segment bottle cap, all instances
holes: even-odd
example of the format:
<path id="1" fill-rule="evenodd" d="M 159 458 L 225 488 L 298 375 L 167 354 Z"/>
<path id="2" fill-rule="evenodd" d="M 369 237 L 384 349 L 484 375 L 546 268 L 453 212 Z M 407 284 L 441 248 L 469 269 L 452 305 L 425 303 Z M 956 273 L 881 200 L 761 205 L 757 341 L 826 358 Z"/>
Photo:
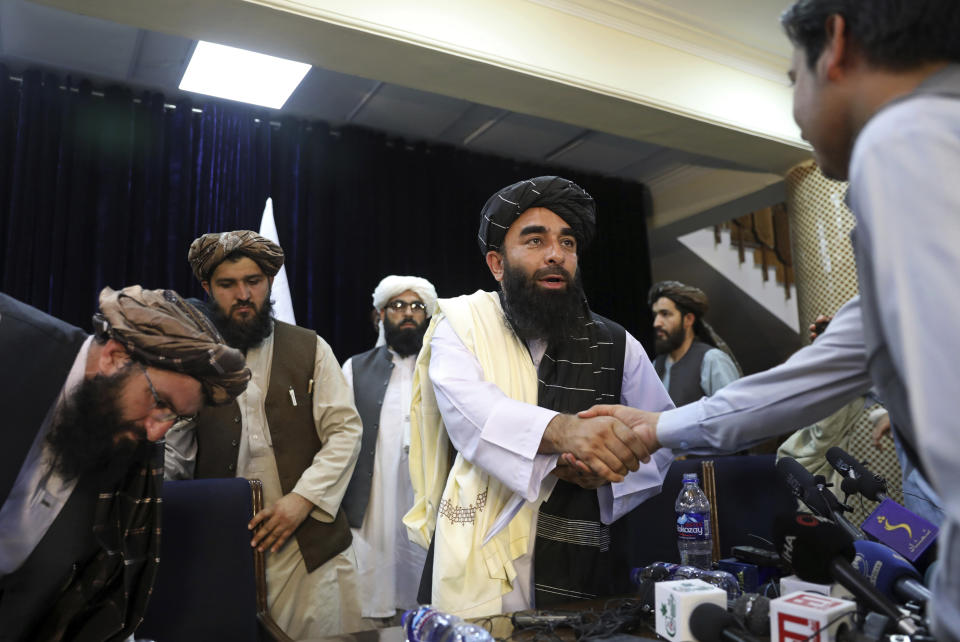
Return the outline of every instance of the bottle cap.
<path id="1" fill-rule="evenodd" d="M 698 473 L 684 473 L 682 479 L 684 484 L 691 481 L 698 482 Z"/>

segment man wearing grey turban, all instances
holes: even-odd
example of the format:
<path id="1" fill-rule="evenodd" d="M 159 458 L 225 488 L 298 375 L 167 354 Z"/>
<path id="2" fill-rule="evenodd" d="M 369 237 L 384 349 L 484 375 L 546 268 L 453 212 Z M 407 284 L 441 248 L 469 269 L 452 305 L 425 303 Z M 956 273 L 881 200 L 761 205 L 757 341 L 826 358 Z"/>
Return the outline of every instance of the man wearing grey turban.
<path id="1" fill-rule="evenodd" d="M 659 490 L 672 458 L 668 452 L 641 466 L 638 460 L 647 455 L 632 433 L 620 422 L 592 423 L 576 416 L 602 399 L 622 399 L 663 408 L 673 407 L 640 343 L 617 324 L 590 311 L 583 293 L 577 262 L 595 234 L 596 206 L 590 195 L 571 180 L 546 175 L 507 186 L 491 196 L 482 209 L 478 239 L 481 253 L 499 287 L 494 291 L 440 300 L 419 357 L 413 395 L 416 421 L 411 438 L 411 472 L 419 500 L 404 520 L 413 534 L 427 535 L 435 522 L 431 595 L 419 596 L 469 616 L 510 611 L 626 592 L 630 587 L 616 561 L 633 543 L 622 540 L 610 525 Z M 448 479 L 432 473 L 444 450 L 432 447 L 431 420 L 436 415 L 443 420 L 439 435 L 459 451 Z M 470 541 L 485 543 L 480 552 Z"/>
<path id="2" fill-rule="evenodd" d="M 156 573 L 159 545 L 163 447 L 161 441 L 176 421 L 196 415 L 206 404 L 225 404 L 243 391 L 250 377 L 242 353 L 225 345 L 208 318 L 170 290 L 145 290 L 135 285 L 118 291 L 103 289 L 93 336 L 0 293 L 0 351 L 4 362 L 0 416 L 5 430 L 0 462 L 0 638 L 15 640 L 89 640 L 124 639 L 139 625 Z"/>
<path id="3" fill-rule="evenodd" d="M 422 277 L 391 275 L 381 280 L 373 292 L 373 304 L 379 315 L 381 343 L 369 351 L 353 356 L 344 363 L 343 372 L 353 391 L 355 402 L 363 423 L 361 451 L 345 497 L 356 546 L 361 591 L 364 596 L 363 616 L 380 620 L 385 624 L 395 624 L 398 612 L 418 606 L 416 596 L 426 552 L 408 540 L 401 519 L 414 502 L 408 460 L 412 382 L 415 364 L 427 325 L 437 306 L 437 295 L 433 285 Z"/>
<path id="4" fill-rule="evenodd" d="M 265 508 L 251 519 L 252 543 L 266 553 L 267 603 L 275 623 L 292 639 L 315 638 L 370 627 L 361 620 L 355 560 L 343 497 L 359 451 L 361 426 L 348 386 L 330 346 L 313 331 L 272 319 L 270 297 L 273 278 L 283 264 L 284 254 L 280 246 L 255 232 L 245 230 L 206 234 L 192 241 L 187 260 L 210 299 L 211 317 L 229 345 L 244 351 L 253 376 L 248 389 L 229 406 L 205 410 L 192 423 L 180 425 L 167 436 L 167 478 L 247 477 L 262 480 Z"/>
<path id="5" fill-rule="evenodd" d="M 739 369 L 728 347 L 704 319 L 709 306 L 706 294 L 698 288 L 675 281 L 663 281 L 653 285 L 648 295 L 648 301 L 654 316 L 653 324 L 656 336 L 655 349 L 658 356 L 653 364 L 676 406 L 681 406 L 712 394 L 740 376 Z"/>

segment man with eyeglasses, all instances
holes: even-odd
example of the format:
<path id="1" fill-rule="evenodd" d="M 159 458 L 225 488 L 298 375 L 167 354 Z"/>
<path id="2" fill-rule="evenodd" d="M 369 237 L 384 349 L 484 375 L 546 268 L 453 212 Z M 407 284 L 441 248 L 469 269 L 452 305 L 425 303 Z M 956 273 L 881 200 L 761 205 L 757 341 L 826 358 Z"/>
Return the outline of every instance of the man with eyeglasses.
<path id="1" fill-rule="evenodd" d="M 361 425 L 348 387 L 330 346 L 313 331 L 277 321 L 271 317 L 271 285 L 285 258 L 281 247 L 255 232 L 243 230 L 203 235 L 192 242 L 187 256 L 193 271 L 209 297 L 210 316 L 229 344 L 244 352 L 253 377 L 246 391 L 230 406 L 202 411 L 195 421 L 178 427 L 167 436 L 167 478 L 241 477 L 262 480 L 265 508 L 251 519 L 252 545 L 266 553 L 267 602 L 272 617 L 287 635 L 298 640 L 369 628 L 361 619 L 351 534 L 341 501 L 352 473 L 360 443 Z"/>
<path id="2" fill-rule="evenodd" d="M 0 354 L 5 365 L 0 410 L 4 441 L 0 465 L 0 640 L 86 640 L 123 639 L 140 624 L 156 574 L 159 551 L 163 438 L 176 421 L 192 417 L 207 404 L 226 404 L 243 391 L 250 377 L 242 353 L 226 345 L 207 317 L 170 290 L 145 290 L 133 285 L 116 292 L 108 287 L 101 291 L 93 336 L 0 293 Z"/>
<path id="3" fill-rule="evenodd" d="M 379 336 L 377 346 L 344 362 L 343 371 L 353 390 L 355 402 L 363 423 L 363 435 L 360 455 L 344 500 L 354 537 L 361 591 L 365 597 L 363 615 L 385 625 L 397 624 L 397 614 L 417 605 L 416 595 L 426 554 L 424 549 L 410 542 L 401 518 L 414 503 L 408 461 L 412 381 L 414 368 L 428 322 L 436 308 L 437 295 L 433 284 L 421 277 L 389 275 L 379 283 L 373 293 L 373 304 L 380 317 Z"/>

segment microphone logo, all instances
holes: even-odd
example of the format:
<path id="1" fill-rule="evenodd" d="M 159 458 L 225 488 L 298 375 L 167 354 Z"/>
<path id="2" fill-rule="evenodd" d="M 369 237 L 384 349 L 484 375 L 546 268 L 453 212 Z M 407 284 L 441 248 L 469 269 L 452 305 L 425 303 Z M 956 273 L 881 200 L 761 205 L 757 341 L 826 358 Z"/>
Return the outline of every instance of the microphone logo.
<path id="1" fill-rule="evenodd" d="M 897 524 L 892 524 L 885 515 L 877 515 L 877 521 L 883 526 L 886 531 L 893 531 L 897 529 L 905 529 L 909 538 L 913 538 L 911 527 L 906 522 Z"/>
<path id="2" fill-rule="evenodd" d="M 781 553 L 781 557 L 791 565 L 793 562 L 793 549 L 796 536 L 788 535 L 784 539 L 784 544 Z"/>
<path id="3" fill-rule="evenodd" d="M 798 513 L 796 517 L 796 522 L 802 526 L 813 527 L 819 526 L 822 523 L 820 519 L 810 514 L 802 513 Z"/>
<path id="4" fill-rule="evenodd" d="M 661 606 L 661 613 L 665 619 L 665 624 L 666 630 L 669 636 L 672 637 L 677 634 L 677 607 L 674 595 L 670 593 L 668 598 Z"/>

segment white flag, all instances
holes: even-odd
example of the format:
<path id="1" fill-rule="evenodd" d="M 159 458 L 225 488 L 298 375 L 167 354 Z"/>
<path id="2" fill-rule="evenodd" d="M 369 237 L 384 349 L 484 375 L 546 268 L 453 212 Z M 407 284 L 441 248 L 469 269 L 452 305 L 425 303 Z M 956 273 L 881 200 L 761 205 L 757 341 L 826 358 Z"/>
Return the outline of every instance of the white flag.
<path id="1" fill-rule="evenodd" d="M 278 320 L 295 325 L 295 318 L 289 286 L 284 265 L 275 276 L 272 287 L 272 297 L 274 301 L 273 316 Z M 280 245 L 273 213 L 272 199 L 268 198 L 266 202 L 259 231 L 259 234 Z"/>

